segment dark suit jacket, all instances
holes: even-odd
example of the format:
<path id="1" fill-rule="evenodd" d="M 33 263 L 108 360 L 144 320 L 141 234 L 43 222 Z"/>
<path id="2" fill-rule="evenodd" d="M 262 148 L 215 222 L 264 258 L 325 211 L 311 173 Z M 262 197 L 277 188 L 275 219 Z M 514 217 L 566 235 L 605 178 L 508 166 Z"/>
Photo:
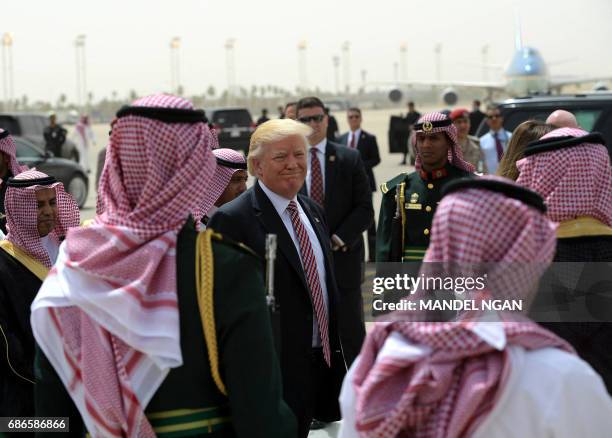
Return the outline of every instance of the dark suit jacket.
<path id="1" fill-rule="evenodd" d="M 207 226 L 251 248 L 258 254 L 265 258 L 265 242 L 266 234 L 276 234 L 278 250 L 275 265 L 274 290 L 280 308 L 281 344 L 281 367 L 285 400 L 291 407 L 300 406 L 302 387 L 310 385 L 313 320 L 313 307 L 309 290 L 298 252 L 288 232 L 273 205 L 257 182 L 253 187 L 249 189 L 237 198 L 218 209 L 210 219 Z M 332 354 L 332 368 L 336 376 L 335 380 L 337 388 L 329 394 L 331 405 L 336 405 L 342 380 L 345 374 L 346 368 L 341 350 L 337 327 L 338 295 L 332 264 L 331 247 L 323 211 L 315 202 L 306 197 L 298 195 L 298 200 L 309 219 L 319 239 L 325 258 L 326 282 L 329 301 L 329 329 Z M 329 407 L 319 406 L 323 411 L 315 409 L 315 418 L 322 419 L 330 418 Z"/>
<path id="2" fill-rule="evenodd" d="M 353 288 L 360 287 L 362 263 L 365 255 L 363 239 L 363 232 L 367 230 L 374 218 L 371 195 L 368 178 L 359 152 L 339 144 L 328 141 L 326 146 L 325 169 L 325 204 L 324 208 L 330 236 L 336 234 L 347 245 L 346 250 L 333 251 L 336 277 L 339 287 L 344 288 Z M 306 183 L 301 190 L 302 194 L 307 195 Z"/>
<path id="3" fill-rule="evenodd" d="M 361 129 L 361 131 L 356 147 L 359 151 L 368 176 L 372 192 L 377 192 L 377 186 L 373 172 L 373 168 L 381 162 L 379 152 L 377 141 L 375 136 Z M 350 132 L 342 134 L 338 139 L 338 142 L 346 146 L 349 146 Z"/>

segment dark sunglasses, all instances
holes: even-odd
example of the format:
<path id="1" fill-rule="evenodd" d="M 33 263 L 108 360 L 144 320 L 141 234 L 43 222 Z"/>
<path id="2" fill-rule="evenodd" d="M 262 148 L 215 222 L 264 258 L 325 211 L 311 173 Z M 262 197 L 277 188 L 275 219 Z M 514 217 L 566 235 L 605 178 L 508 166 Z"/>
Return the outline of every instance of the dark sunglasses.
<path id="1" fill-rule="evenodd" d="M 319 123 L 323 121 L 324 117 L 324 114 L 320 114 L 318 115 L 302 117 L 298 118 L 298 121 L 302 123 L 307 124 L 311 122 L 315 122 Z"/>
<path id="2" fill-rule="evenodd" d="M 351 119 L 358 119 L 362 116 L 358 115 L 349 115 L 348 118 Z"/>
<path id="3" fill-rule="evenodd" d="M 500 115 L 490 115 L 492 116 L 487 116 L 488 119 L 494 120 L 503 117 Z"/>

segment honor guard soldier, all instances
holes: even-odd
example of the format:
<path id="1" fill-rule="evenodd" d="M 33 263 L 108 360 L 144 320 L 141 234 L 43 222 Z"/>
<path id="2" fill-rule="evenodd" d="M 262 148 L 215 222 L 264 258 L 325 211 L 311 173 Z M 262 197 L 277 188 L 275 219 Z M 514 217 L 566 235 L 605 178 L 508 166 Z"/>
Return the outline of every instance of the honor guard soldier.
<path id="1" fill-rule="evenodd" d="M 87 431 L 92 438 L 213 437 L 296 438 L 296 419 L 283 400 L 280 369 L 274 347 L 264 292 L 261 260 L 250 250 L 210 230 L 197 233 L 191 213 L 204 203 L 217 165 L 211 146 L 217 143 L 201 110 L 195 110 L 191 102 L 176 96 L 161 94 L 142 98 L 117 112 L 100 181 L 98 213 L 92 225 L 72 230 L 60 247 L 57 261 L 45 280 L 32 305 L 31 327 L 39 350 L 34 360 L 36 417 L 69 417 L 70 436 L 84 436 Z"/>
<path id="2" fill-rule="evenodd" d="M 380 186 L 383 196 L 377 233 L 376 262 L 397 262 L 422 260 L 429 244 L 431 223 L 438 203 L 441 198 L 441 190 L 446 183 L 459 178 L 473 176 L 474 166 L 463 159 L 461 148 L 458 144 L 456 128 L 448 117 L 438 112 L 426 114 L 420 118 L 414 128 L 416 133 L 414 146 L 416 155 L 415 171 L 411 173 L 403 173 Z"/>

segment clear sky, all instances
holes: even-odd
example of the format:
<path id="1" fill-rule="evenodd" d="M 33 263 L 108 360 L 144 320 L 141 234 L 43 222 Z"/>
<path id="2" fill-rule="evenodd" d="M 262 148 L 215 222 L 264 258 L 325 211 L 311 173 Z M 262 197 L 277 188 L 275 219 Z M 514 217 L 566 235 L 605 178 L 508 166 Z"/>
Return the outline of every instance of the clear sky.
<path id="1" fill-rule="evenodd" d="M 299 0 L 214 1 L 204 0 L 105 0 L 100 2 L 68 0 L 2 0 L 0 10 L 0 33 L 12 32 L 16 98 L 27 94 L 31 100 L 42 99 L 54 101 L 64 92 L 72 102 L 76 96 L 75 36 L 86 33 L 87 83 L 96 100 L 115 92 L 123 97 L 133 88 L 141 95 L 170 89 L 170 38 L 180 36 L 182 42 L 180 50 L 181 81 L 187 94 L 201 94 L 212 84 L 219 91 L 227 86 L 224 42 L 230 37 L 236 39 L 236 75 L 238 83 L 245 86 L 274 84 L 294 89 L 298 81 L 298 41 L 307 41 L 307 75 L 309 84 L 334 90 L 333 55 L 340 55 L 343 41 L 350 41 L 351 78 L 353 83 L 360 84 L 362 70 L 367 70 L 367 81 L 393 81 L 393 64 L 399 61 L 399 45 L 407 42 L 408 79 L 435 80 L 434 45 L 442 43 L 442 80 L 482 80 L 481 47 L 489 44 L 489 63 L 506 65 L 513 53 L 515 25 L 514 8 L 520 11 L 524 44 L 539 48 L 553 75 L 612 75 L 612 1 L 608 0 L 420 0 Z M 488 78 L 501 80 L 501 72 L 492 71 Z"/>

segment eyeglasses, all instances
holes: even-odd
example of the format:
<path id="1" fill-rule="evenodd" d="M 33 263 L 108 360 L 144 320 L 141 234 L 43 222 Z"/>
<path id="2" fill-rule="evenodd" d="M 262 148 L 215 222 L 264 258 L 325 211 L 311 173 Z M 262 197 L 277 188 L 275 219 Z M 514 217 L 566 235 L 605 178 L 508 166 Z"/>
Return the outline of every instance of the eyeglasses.
<path id="1" fill-rule="evenodd" d="M 489 115 L 491 116 L 487 116 L 487 119 L 493 120 L 498 119 L 502 117 L 501 115 Z"/>
<path id="2" fill-rule="evenodd" d="M 298 121 L 302 123 L 307 124 L 311 122 L 321 123 L 322 122 L 324 118 L 324 114 L 318 114 L 320 115 L 308 116 L 298 118 Z"/>
<path id="3" fill-rule="evenodd" d="M 350 115 L 349 114 L 348 119 L 358 119 L 362 116 L 358 115 Z"/>

